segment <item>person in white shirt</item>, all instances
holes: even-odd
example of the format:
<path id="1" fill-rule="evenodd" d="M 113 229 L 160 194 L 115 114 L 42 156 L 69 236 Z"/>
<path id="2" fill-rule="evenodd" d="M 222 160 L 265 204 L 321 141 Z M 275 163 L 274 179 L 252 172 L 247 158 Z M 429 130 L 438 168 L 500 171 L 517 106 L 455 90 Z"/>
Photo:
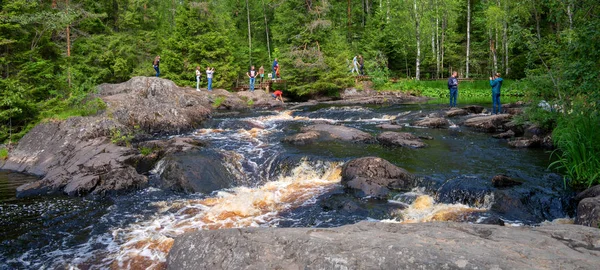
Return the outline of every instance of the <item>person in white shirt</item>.
<path id="1" fill-rule="evenodd" d="M 195 90 L 200 91 L 199 87 L 201 75 L 200 67 L 198 65 L 196 68 L 195 75 L 196 73 L 197 85 L 197 89 Z"/>
<path id="2" fill-rule="evenodd" d="M 207 78 L 208 84 L 207 89 L 208 87 L 208 91 L 212 91 L 212 81 L 214 72 L 214 68 L 207 67 L 206 74 L 207 72 Z"/>
<path id="3" fill-rule="evenodd" d="M 247 75 L 250 79 L 249 85 L 250 87 L 250 91 L 253 92 L 254 92 L 254 88 L 255 78 L 257 74 L 257 73 L 254 66 L 251 66 L 250 70 L 247 73 Z"/>

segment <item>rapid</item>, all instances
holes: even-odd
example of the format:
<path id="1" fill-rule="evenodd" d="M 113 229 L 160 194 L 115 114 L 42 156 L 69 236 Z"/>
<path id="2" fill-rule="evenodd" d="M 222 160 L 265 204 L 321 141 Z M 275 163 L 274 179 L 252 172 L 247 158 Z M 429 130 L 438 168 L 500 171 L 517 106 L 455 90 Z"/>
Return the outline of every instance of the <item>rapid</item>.
<path id="1" fill-rule="evenodd" d="M 334 227 L 361 221 L 414 223 L 437 221 L 481 222 L 496 219 L 513 226 L 532 225 L 567 217 L 572 214 L 568 190 L 563 189 L 561 177 L 547 170 L 550 154 L 543 150 L 510 149 L 506 142 L 455 124 L 448 129 L 431 129 L 412 126 L 414 120 L 440 110 L 442 106 L 434 104 L 403 104 L 380 106 L 338 106 L 321 104 L 294 109 L 268 110 L 216 115 L 201 128 L 189 134 L 177 135 L 204 141 L 207 148 L 229 153 L 234 156 L 225 166 L 235 173 L 240 185 L 206 194 L 188 194 L 163 190 L 152 185 L 126 195 L 112 196 L 104 199 L 66 197 L 62 196 L 16 199 L 14 189 L 21 184 L 33 181 L 34 177 L 8 172 L 0 172 L 0 243 L 0 269 L 24 268 L 29 269 L 61 268 L 70 269 L 163 269 L 170 249 L 177 236 L 189 231 L 247 227 Z M 336 206 L 332 201 L 349 201 L 340 183 L 342 166 L 348 160 L 366 156 L 378 156 L 425 179 L 428 184 L 408 192 L 396 192 L 388 201 L 360 200 L 354 203 L 365 206 L 359 210 Z M 376 125 L 391 122 L 404 126 L 402 131 L 433 138 L 424 149 L 392 148 L 377 144 L 326 142 L 297 146 L 280 143 L 283 137 L 297 133 L 301 127 L 316 123 L 340 124 L 362 130 L 375 135 L 383 131 Z M 498 192 L 488 184 L 490 180 L 496 174 L 507 174 L 525 183 L 513 191 Z M 159 161 L 149 177 L 158 177 L 165 166 Z M 498 201 L 515 201 L 509 205 Z"/>

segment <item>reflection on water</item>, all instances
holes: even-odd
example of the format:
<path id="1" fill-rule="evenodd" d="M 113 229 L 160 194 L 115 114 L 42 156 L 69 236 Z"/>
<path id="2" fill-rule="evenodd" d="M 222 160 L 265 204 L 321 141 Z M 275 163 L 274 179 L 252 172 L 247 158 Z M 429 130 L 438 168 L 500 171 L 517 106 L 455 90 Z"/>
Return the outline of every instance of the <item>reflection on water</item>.
<path id="1" fill-rule="evenodd" d="M 429 177 L 441 186 L 438 190 L 478 186 L 498 173 L 509 174 L 525 182 L 521 189 L 524 193 L 538 189 L 557 193 L 556 197 L 547 200 L 562 200 L 554 182 L 548 180 L 546 168 L 549 156 L 545 151 L 510 149 L 505 142 L 458 126 L 451 129 L 432 129 L 412 127 L 412 122 L 440 109 L 445 105 L 429 104 L 412 104 L 385 106 L 339 106 L 321 105 L 294 110 L 262 111 L 213 118 L 201 129 L 187 135 L 207 142 L 208 147 L 233 153 L 235 164 L 223 164 L 236 168 L 245 185 L 209 194 L 180 194 L 151 187 L 126 195 L 100 200 L 63 197 L 16 199 L 13 192 L 16 187 L 34 179 L 0 172 L 0 224 L 1 228 L 0 269 L 25 268 L 107 268 L 122 269 L 143 268 L 158 269 L 163 267 L 174 237 L 187 231 L 252 226 L 338 226 L 374 217 L 368 212 L 357 214 L 346 211 L 325 211 L 323 205 L 316 203 L 344 193 L 340 185 L 340 166 L 346 161 L 357 157 L 378 156 L 421 176 Z M 451 220 L 475 222 L 474 218 L 493 213 L 510 221 L 511 213 L 496 213 L 492 207 L 494 196 L 486 188 L 467 200 L 456 199 L 453 193 L 445 197 L 436 196 L 431 189 L 424 188 L 395 195 L 390 202 L 363 202 L 369 208 L 387 207 L 394 210 L 388 220 L 407 223 Z M 402 131 L 433 139 L 423 141 L 429 145 L 424 149 L 390 148 L 379 145 L 329 142 L 303 146 L 293 146 L 280 143 L 283 137 L 296 133 L 301 127 L 316 123 L 341 124 L 368 132 L 375 136 L 383 131 L 376 125 L 391 122 L 404 126 Z M 564 215 L 566 209 L 543 209 L 553 216 Z"/>

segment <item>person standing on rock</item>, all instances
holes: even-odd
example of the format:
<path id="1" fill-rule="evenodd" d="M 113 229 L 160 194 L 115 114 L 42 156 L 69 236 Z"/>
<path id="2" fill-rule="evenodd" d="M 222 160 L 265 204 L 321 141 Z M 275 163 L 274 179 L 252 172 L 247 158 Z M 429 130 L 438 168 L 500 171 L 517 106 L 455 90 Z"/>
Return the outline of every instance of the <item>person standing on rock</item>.
<path id="1" fill-rule="evenodd" d="M 248 78 L 249 76 L 249 82 L 250 92 L 254 92 L 255 76 L 256 78 L 257 73 L 254 66 L 251 66 L 250 70 L 247 73 Z"/>
<path id="2" fill-rule="evenodd" d="M 260 82 L 258 83 L 262 84 L 264 79 L 264 67 L 262 66 L 261 65 L 258 71 L 259 76 L 260 80 Z"/>
<path id="3" fill-rule="evenodd" d="M 457 105 L 458 85 L 457 73 L 458 72 L 454 71 L 451 76 L 448 80 L 448 88 L 450 92 L 450 107 L 456 107 Z"/>
<path id="4" fill-rule="evenodd" d="M 156 77 L 159 77 L 160 73 L 159 65 L 160 63 L 160 56 L 157 55 L 154 60 L 153 63 L 153 68 L 155 69 L 156 73 Z"/>
<path id="5" fill-rule="evenodd" d="M 359 59 L 360 71 L 360 75 L 363 76 L 364 76 L 364 59 L 362 55 L 359 55 Z"/>
<path id="6" fill-rule="evenodd" d="M 206 71 L 208 84 L 207 87 L 208 91 L 212 91 L 212 81 L 214 72 L 214 68 L 207 67 L 207 69 Z"/>
<path id="7" fill-rule="evenodd" d="M 197 85 L 197 89 L 195 90 L 200 91 L 200 89 L 199 88 L 201 75 L 200 66 L 197 66 L 196 68 L 195 75 L 196 73 Z"/>
<path id="8" fill-rule="evenodd" d="M 357 55 L 355 55 L 352 60 L 353 67 L 351 71 L 351 72 L 353 75 L 356 70 L 357 75 L 358 74 L 359 74 L 358 64 Z"/>
<path id="9" fill-rule="evenodd" d="M 492 88 L 492 96 L 493 104 L 492 113 L 495 114 L 501 113 L 501 107 L 500 98 L 501 88 L 503 80 L 500 73 L 496 73 L 494 77 L 490 77 L 490 85 Z"/>
<path id="10" fill-rule="evenodd" d="M 278 58 L 275 58 L 272 66 L 272 79 L 276 79 L 277 77 L 277 71 L 279 66 L 278 62 Z"/>

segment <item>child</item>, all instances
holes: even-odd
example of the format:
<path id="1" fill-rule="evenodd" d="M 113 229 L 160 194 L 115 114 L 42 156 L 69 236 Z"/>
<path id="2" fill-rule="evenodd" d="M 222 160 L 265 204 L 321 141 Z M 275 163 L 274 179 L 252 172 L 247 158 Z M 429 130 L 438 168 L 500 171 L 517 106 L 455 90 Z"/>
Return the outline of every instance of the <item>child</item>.
<path id="1" fill-rule="evenodd" d="M 197 85 L 197 89 L 195 90 L 200 91 L 199 87 L 201 75 L 200 68 L 198 65 L 196 68 L 195 75 L 196 73 Z"/>
<path id="2" fill-rule="evenodd" d="M 157 55 L 154 60 L 153 63 L 153 68 L 155 69 L 156 73 L 156 77 L 159 77 L 160 73 L 159 65 L 160 63 L 160 56 Z"/>
<path id="3" fill-rule="evenodd" d="M 260 79 L 260 84 L 262 85 L 264 78 L 264 67 L 262 66 L 260 66 L 258 73 L 259 73 Z"/>
<path id="4" fill-rule="evenodd" d="M 272 95 L 276 100 L 280 100 L 283 104 L 284 102 L 284 101 L 282 97 L 282 91 L 278 90 L 276 90 Z"/>

